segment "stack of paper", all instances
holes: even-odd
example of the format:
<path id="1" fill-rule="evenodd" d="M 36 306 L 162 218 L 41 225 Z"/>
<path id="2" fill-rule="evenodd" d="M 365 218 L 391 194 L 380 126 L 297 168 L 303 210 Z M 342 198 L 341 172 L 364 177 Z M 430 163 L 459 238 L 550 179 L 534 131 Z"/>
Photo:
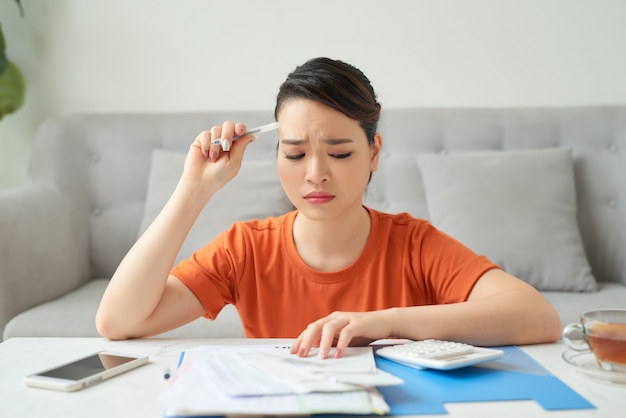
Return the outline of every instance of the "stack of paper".
<path id="1" fill-rule="evenodd" d="M 363 414 L 385 414 L 389 412 L 389 407 L 375 387 L 403 384 L 402 380 L 377 368 L 371 347 L 349 347 L 341 358 L 318 359 L 315 349 L 309 357 L 303 358 L 290 354 L 288 348 L 269 345 L 247 346 L 203 346 L 183 353 L 182 362 L 160 397 L 165 406 L 167 416 L 250 414 L 270 414 L 274 415 L 334 413 Z"/>

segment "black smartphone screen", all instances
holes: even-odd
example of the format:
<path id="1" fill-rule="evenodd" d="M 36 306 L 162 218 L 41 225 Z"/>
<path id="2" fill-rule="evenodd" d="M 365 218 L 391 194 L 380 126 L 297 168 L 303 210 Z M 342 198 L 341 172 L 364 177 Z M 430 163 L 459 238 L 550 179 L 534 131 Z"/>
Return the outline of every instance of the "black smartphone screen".
<path id="1" fill-rule="evenodd" d="M 135 358 L 118 356 L 114 355 L 99 353 L 53 369 L 38 374 L 43 376 L 73 380 L 79 380 L 104 371 L 125 363 L 135 360 Z"/>

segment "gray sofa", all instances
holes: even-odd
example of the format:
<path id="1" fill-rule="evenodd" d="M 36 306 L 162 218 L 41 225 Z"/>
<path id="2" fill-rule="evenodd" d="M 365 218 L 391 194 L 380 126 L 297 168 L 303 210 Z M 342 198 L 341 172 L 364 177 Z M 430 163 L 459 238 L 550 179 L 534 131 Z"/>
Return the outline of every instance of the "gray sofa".
<path id="1" fill-rule="evenodd" d="M 380 128 L 385 142 L 379 171 L 375 173 L 366 195 L 366 204 L 388 212 L 406 211 L 425 218 L 501 264 L 539 288 L 558 310 L 564 323 L 578 320 L 580 311 L 597 307 L 626 307 L 626 105 L 577 108 L 469 109 L 389 109 L 383 112 Z M 251 127 L 273 121 L 270 111 L 212 113 L 148 114 L 89 114 L 51 118 L 41 126 L 33 144 L 28 185 L 0 191 L 0 324 L 4 339 L 20 336 L 97 336 L 93 318 L 105 285 L 126 251 L 160 208 L 176 181 L 184 153 L 199 132 L 226 119 L 244 121 Z M 224 217 L 200 220 L 179 259 L 237 219 L 274 215 L 290 209 L 282 195 L 274 169 L 276 136 L 261 136 L 248 148 L 239 183 L 221 191 L 210 204 L 222 209 Z M 171 337 L 243 336 L 236 311 L 229 307 L 213 322 L 201 319 L 163 335 Z M 511 234 L 521 234 L 521 242 Z M 537 216 L 525 216 L 537 210 Z"/>

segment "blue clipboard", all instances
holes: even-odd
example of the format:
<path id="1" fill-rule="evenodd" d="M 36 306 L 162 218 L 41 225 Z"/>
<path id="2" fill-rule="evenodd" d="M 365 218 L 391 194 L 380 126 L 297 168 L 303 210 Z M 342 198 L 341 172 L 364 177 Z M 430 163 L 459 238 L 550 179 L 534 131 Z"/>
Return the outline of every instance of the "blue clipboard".
<path id="1" fill-rule="evenodd" d="M 516 346 L 497 347 L 505 353 L 503 358 L 477 366 L 467 367 L 455 370 L 441 371 L 428 369 L 418 370 L 377 356 L 376 361 L 379 368 L 404 379 L 405 384 L 398 386 L 378 388 L 391 408 L 390 415 L 448 414 L 443 403 L 458 402 L 477 402 L 523 400 L 533 400 L 546 410 L 587 409 L 595 409 L 595 406 L 581 396 Z"/>

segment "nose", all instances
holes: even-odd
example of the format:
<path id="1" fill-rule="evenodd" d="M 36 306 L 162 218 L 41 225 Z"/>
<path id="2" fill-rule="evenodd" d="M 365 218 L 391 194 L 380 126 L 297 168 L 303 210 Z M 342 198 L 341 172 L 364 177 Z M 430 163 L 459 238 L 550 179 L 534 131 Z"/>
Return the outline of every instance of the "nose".
<path id="1" fill-rule="evenodd" d="M 314 184 L 326 182 L 329 180 L 329 175 L 328 166 L 323 158 L 315 156 L 309 159 L 307 166 L 306 177 L 306 181 Z"/>

